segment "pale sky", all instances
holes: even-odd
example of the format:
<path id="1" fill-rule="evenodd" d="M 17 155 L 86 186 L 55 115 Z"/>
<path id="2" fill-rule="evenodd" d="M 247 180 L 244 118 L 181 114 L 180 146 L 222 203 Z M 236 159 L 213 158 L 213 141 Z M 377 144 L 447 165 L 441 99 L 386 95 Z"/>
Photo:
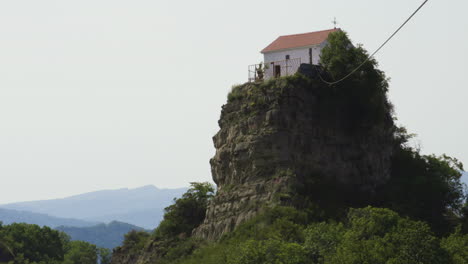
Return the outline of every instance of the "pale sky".
<path id="1" fill-rule="evenodd" d="M 0 203 L 63 197 L 88 191 L 140 186 L 150 184 L 165 188 L 187 186 L 190 181 L 211 181 L 209 159 L 215 154 L 211 138 L 217 132 L 220 110 L 232 85 L 247 81 L 247 66 L 262 61 L 259 51 L 280 35 L 309 32 L 331 28 L 334 16 L 355 43 L 362 43 L 367 50 L 374 51 L 424 0 L 334 0 L 290 0 L 286 1 L 268 0 L 200 0 L 196 1 L 152 0 L 40 0 L 3 0 L 0 6 Z M 430 0 L 424 9 L 376 57 L 381 67 L 391 79 L 390 98 L 395 105 L 400 124 L 404 124 L 410 132 L 416 133 L 424 153 L 447 154 L 458 158 L 468 166 L 467 80 L 468 46 L 468 0 Z"/>

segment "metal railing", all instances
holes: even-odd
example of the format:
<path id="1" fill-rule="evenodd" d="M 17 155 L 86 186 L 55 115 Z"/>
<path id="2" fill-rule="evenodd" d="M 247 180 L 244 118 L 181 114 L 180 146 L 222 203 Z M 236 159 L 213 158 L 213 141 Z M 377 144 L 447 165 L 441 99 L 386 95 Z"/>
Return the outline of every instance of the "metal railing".
<path id="1" fill-rule="evenodd" d="M 301 64 L 301 58 L 293 58 L 295 59 L 290 59 L 279 61 L 269 62 L 265 64 L 254 64 L 248 66 L 248 81 L 253 82 L 262 81 L 266 79 L 281 77 L 295 74 L 298 70 Z"/>
<path id="2" fill-rule="evenodd" d="M 280 61 L 268 62 L 265 67 L 265 79 L 287 76 L 295 74 L 298 70 L 301 64 L 301 58 L 295 58 L 293 59 L 289 59 Z"/>
<path id="3" fill-rule="evenodd" d="M 248 81 L 251 82 L 263 81 L 265 76 L 265 69 L 263 68 L 263 64 L 256 64 L 252 65 L 249 65 L 248 68 Z"/>

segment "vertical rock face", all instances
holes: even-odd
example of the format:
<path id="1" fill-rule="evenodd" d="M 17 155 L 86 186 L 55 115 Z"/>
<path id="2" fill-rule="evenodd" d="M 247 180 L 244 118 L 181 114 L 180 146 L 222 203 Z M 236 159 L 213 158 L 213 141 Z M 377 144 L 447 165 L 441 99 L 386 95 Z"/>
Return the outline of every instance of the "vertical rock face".
<path id="1" fill-rule="evenodd" d="M 194 231 L 194 235 L 203 238 L 213 240 L 220 238 L 224 233 L 232 231 L 236 226 L 254 216 L 265 206 L 289 203 L 300 187 L 312 183 L 319 174 L 322 180 L 329 181 L 356 191 L 371 193 L 390 176 L 390 157 L 392 153 L 392 137 L 394 126 L 387 105 L 378 122 L 356 118 L 352 119 L 347 108 L 339 105 L 331 106 L 321 91 L 330 88 L 299 77 L 277 79 L 263 84 L 250 83 L 235 87 L 229 96 L 227 104 L 223 106 L 219 122 L 220 130 L 213 139 L 217 154 L 211 159 L 212 176 L 218 187 L 217 195 L 210 203 L 204 223 Z"/>

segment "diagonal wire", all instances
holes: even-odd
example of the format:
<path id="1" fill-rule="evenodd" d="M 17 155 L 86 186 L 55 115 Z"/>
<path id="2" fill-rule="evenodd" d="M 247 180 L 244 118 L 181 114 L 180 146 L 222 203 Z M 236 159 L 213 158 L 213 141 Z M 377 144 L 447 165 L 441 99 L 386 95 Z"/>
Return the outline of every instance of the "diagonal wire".
<path id="1" fill-rule="evenodd" d="M 8 245 L 7 246 L 4 242 L 0 241 L 0 245 L 1 243 L 9 252 L 13 257 L 17 257 L 15 255 Z"/>
<path id="2" fill-rule="evenodd" d="M 358 66 L 355 69 L 345 76 L 337 81 L 329 82 L 323 79 L 319 72 L 319 74 L 318 74 L 321 80 L 327 84 L 332 85 L 336 84 L 343 81 L 348 78 L 352 75 L 357 71 L 366 63 L 378 53 L 395 35 L 412 19 L 429 0 L 425 0 L 412 14 L 392 35 L 373 53 L 362 63 Z"/>

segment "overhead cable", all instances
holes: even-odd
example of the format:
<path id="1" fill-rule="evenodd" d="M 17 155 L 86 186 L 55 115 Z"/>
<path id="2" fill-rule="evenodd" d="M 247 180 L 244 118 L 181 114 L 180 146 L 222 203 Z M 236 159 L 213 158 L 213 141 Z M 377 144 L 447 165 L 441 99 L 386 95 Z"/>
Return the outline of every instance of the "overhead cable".
<path id="1" fill-rule="evenodd" d="M 378 53 L 395 35 L 413 18 L 423 7 L 429 0 L 425 0 L 412 14 L 385 42 L 373 53 L 363 62 L 347 75 L 336 81 L 330 82 L 324 80 L 320 74 L 318 74 L 321 80 L 326 83 L 330 85 L 333 85 L 343 81 L 348 78 L 352 75 L 357 71 L 366 63 Z"/>

